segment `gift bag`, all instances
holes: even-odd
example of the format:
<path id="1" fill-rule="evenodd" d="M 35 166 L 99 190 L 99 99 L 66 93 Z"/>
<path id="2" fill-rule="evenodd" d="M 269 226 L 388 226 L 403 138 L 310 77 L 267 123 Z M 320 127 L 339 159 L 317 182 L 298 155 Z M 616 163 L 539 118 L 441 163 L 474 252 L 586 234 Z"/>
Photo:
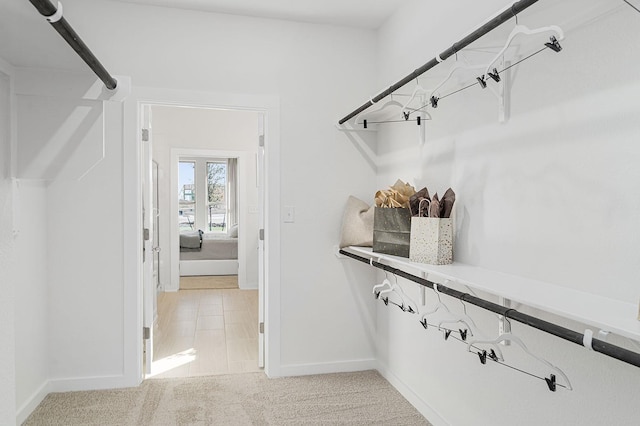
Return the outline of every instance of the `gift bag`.
<path id="1" fill-rule="evenodd" d="M 410 212 L 408 208 L 389 208 L 375 207 L 374 215 L 373 238 L 373 251 L 407 258 L 409 255 L 411 216 Z"/>
<path id="2" fill-rule="evenodd" d="M 440 265 L 453 263 L 453 226 L 451 218 L 414 217 L 411 219 L 410 242 L 410 250 L 409 259 L 414 262 Z"/>
<path id="3" fill-rule="evenodd" d="M 452 218 L 428 217 L 423 217 L 421 215 L 411 218 L 410 239 L 410 248 L 409 259 L 414 262 L 439 265 L 448 264 L 452 263 L 453 259 L 453 223 Z"/>

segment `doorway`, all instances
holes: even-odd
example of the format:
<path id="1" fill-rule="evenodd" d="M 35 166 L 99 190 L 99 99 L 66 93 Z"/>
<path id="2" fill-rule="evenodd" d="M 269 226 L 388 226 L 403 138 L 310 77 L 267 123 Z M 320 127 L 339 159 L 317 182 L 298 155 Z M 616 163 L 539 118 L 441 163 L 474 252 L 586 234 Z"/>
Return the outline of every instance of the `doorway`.
<path id="1" fill-rule="evenodd" d="M 144 179 L 143 188 L 144 229 L 158 229 L 158 234 L 145 232 L 145 250 L 155 255 L 143 258 L 145 264 L 158 256 L 159 287 L 153 284 L 153 267 L 143 267 L 145 286 L 144 296 L 146 311 L 144 316 L 146 345 L 145 362 L 146 377 L 198 375 L 247 371 L 264 366 L 264 339 L 260 332 L 264 313 L 264 248 L 258 241 L 264 222 L 264 195 L 256 195 L 264 191 L 263 156 L 261 142 L 264 138 L 264 112 L 151 104 L 143 104 L 140 111 L 144 126 L 143 138 L 145 145 L 143 160 Z M 180 245 L 181 204 L 177 193 L 181 185 L 179 175 L 180 161 L 206 164 L 237 164 L 237 203 L 234 208 L 229 204 L 223 209 L 218 205 L 211 207 L 214 200 L 203 197 L 209 184 L 203 181 L 200 189 L 193 182 L 188 189 L 193 197 L 193 215 L 188 218 L 191 231 L 196 233 L 204 227 L 207 234 L 228 235 L 232 227 L 227 224 L 227 219 L 237 215 L 237 273 L 239 288 L 183 290 L 180 285 L 181 275 L 197 275 L 200 267 L 209 275 L 205 262 L 191 262 L 196 272 L 181 274 Z M 199 216 L 218 220 L 222 210 L 225 220 L 200 226 L 204 221 L 196 221 L 197 194 L 201 196 L 200 203 L 216 210 Z M 248 145 L 240 146 L 234 133 L 241 133 Z M 214 122 L 224 123 L 223 128 L 210 132 Z M 156 174 L 146 172 L 154 162 L 158 164 Z M 241 132 L 234 129 L 233 122 L 242 122 Z M 252 202 L 246 195 L 250 192 L 256 192 Z M 246 132 L 252 120 L 255 124 L 251 132 Z M 247 359 L 247 352 L 255 353 L 255 358 Z M 150 195 L 157 194 L 157 200 L 148 200 Z M 144 208 L 157 201 L 155 208 Z"/>

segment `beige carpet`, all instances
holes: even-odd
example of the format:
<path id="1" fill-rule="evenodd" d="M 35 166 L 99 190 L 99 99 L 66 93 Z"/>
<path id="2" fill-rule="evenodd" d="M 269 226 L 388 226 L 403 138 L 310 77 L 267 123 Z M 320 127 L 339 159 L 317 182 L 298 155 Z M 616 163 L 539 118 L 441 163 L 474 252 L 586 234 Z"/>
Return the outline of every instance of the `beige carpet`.
<path id="1" fill-rule="evenodd" d="M 363 372 L 269 379 L 262 373 L 170 379 L 149 379 L 137 388 L 114 390 L 56 393 L 48 395 L 23 425 L 253 425 L 430 425 L 376 370 Z"/>
<path id="2" fill-rule="evenodd" d="M 208 289 L 238 289 L 238 279 L 237 275 L 230 275 L 228 276 L 190 276 L 180 277 L 180 281 L 179 285 L 181 290 Z"/>

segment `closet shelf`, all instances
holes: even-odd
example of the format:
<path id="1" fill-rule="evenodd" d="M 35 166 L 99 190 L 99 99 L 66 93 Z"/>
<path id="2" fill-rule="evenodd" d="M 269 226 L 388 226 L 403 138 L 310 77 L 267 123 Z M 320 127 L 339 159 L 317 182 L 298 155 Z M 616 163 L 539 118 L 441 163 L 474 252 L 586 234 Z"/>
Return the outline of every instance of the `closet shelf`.
<path id="1" fill-rule="evenodd" d="M 586 324 L 597 329 L 614 333 L 640 342 L 640 322 L 637 318 L 639 308 L 636 304 L 624 302 L 544 282 L 489 270 L 457 262 L 447 265 L 433 265 L 411 262 L 409 259 L 375 252 L 371 248 L 350 246 L 344 249 L 357 255 L 380 262 L 384 262 L 392 266 L 410 273 L 444 285 L 446 280 L 477 290 L 503 297 L 528 306 Z"/>

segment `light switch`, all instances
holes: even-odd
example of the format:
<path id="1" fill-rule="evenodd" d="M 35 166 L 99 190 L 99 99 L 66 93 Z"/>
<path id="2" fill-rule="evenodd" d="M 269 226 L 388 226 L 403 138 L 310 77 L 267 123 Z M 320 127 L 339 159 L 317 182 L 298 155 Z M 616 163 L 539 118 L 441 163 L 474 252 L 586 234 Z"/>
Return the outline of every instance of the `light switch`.
<path id="1" fill-rule="evenodd" d="M 283 221 L 286 223 L 294 223 L 295 221 L 295 207 L 293 206 L 284 206 L 284 217 Z"/>

